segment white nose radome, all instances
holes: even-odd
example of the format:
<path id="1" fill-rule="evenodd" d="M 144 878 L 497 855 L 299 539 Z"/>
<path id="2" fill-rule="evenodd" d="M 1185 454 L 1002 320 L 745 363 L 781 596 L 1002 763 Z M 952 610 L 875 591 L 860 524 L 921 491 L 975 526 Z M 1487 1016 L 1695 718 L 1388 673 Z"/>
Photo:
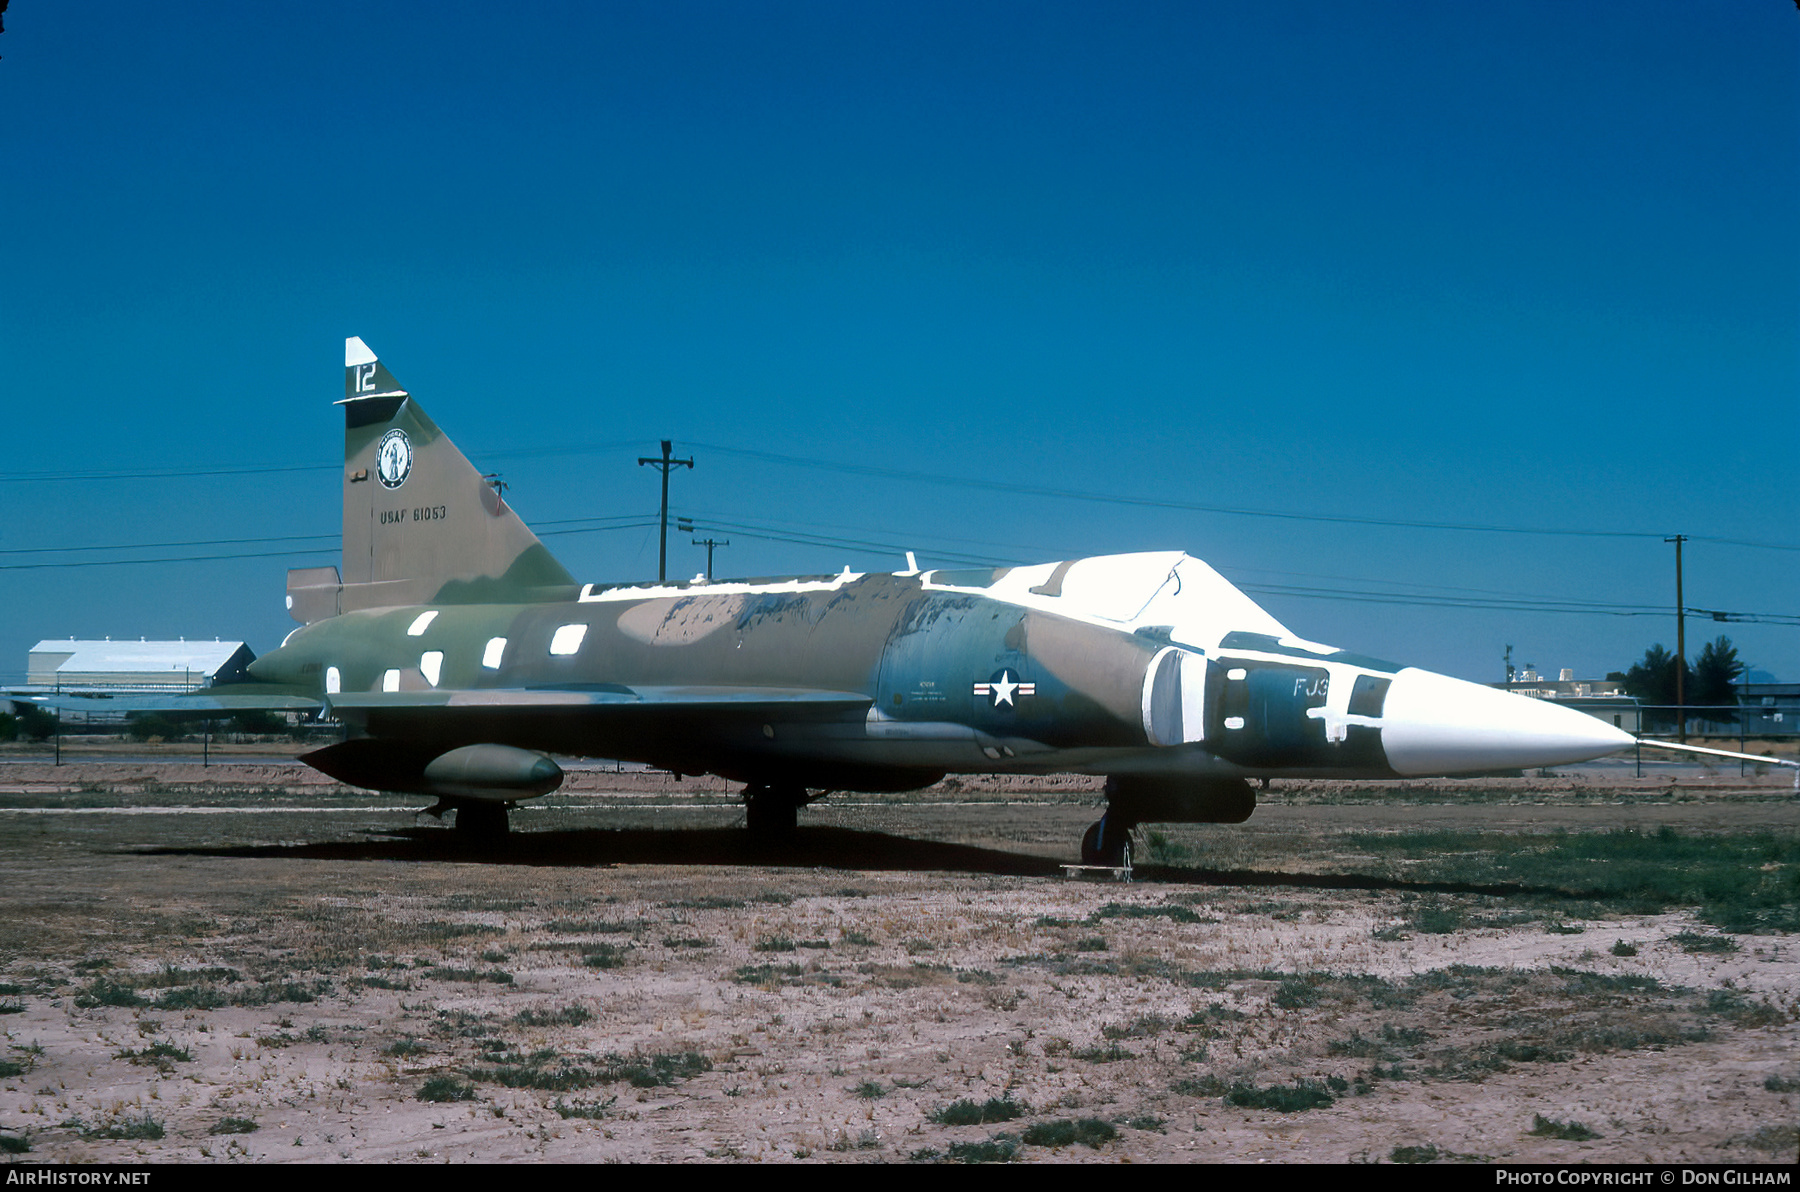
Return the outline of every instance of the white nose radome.
<path id="1" fill-rule="evenodd" d="M 1393 678 L 1383 709 L 1381 741 L 1390 766 L 1403 777 L 1438 776 L 1565 764 L 1601 757 L 1631 746 L 1635 739 L 1628 733 L 1582 712 L 1415 668 L 1405 668 Z"/>

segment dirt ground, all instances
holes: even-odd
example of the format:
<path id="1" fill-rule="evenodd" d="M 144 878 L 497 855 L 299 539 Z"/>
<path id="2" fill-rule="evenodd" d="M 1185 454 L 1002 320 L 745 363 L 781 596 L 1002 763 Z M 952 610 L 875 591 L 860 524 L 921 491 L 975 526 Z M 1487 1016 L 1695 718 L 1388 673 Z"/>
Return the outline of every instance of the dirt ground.
<path id="1" fill-rule="evenodd" d="M 288 761 L 192 764 L 10 761 L 0 764 L 0 1132 L 18 1159 L 58 1162 L 353 1161 L 1183 1161 L 1792 1162 L 1800 1145 L 1800 952 L 1792 935 L 1724 934 L 1689 915 L 1543 911 L 1545 892 L 1418 880 L 1359 851 L 1371 831 L 1542 832 L 1671 827 L 1683 833 L 1800 832 L 1800 805 L 1786 776 L 1615 771 L 1392 788 L 1371 784 L 1277 783 L 1247 824 L 1168 829 L 1192 861 L 1142 866 L 1130 885 L 1062 876 L 1100 797 L 1089 780 L 963 780 L 914 796 L 839 796 L 805 811 L 797 840 L 771 853 L 750 848 L 731 787 L 659 775 L 577 769 L 563 791 L 513 814 L 515 833 L 499 851 L 473 851 L 408 801 L 349 790 Z"/>

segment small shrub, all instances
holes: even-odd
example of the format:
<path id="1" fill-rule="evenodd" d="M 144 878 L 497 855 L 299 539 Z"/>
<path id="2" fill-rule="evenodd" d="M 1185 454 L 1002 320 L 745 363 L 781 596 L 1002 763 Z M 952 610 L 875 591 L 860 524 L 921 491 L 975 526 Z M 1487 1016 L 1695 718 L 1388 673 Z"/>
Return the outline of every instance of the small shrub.
<path id="1" fill-rule="evenodd" d="M 877 1081 L 864 1081 L 850 1090 L 853 1095 L 866 1099 L 878 1099 L 886 1095 L 890 1090 Z"/>
<path id="2" fill-rule="evenodd" d="M 1187 907 L 1173 904 L 1154 906 L 1146 906 L 1131 904 L 1109 903 L 1093 913 L 1089 919 L 1123 919 L 1166 918 L 1178 923 L 1198 923 L 1203 921 L 1200 916 Z"/>
<path id="3" fill-rule="evenodd" d="M 1582 1141 L 1594 1139 L 1601 1136 L 1579 1122 L 1564 1122 L 1534 1114 L 1533 1128 L 1527 1133 L 1534 1136 L 1545 1137 L 1568 1141 Z"/>
<path id="4" fill-rule="evenodd" d="M 309 986 L 298 982 L 270 982 L 235 992 L 228 998 L 230 1005 L 247 1008 L 286 1002 L 300 1004 L 315 1002 L 319 997 L 331 991 L 331 982 L 320 977 Z"/>
<path id="5" fill-rule="evenodd" d="M 1115 1041 L 1102 1046 L 1098 1045 L 1070 1053 L 1073 1058 L 1092 1063 L 1106 1063 L 1134 1059 L 1135 1055 Z"/>
<path id="6" fill-rule="evenodd" d="M 484 971 L 480 970 L 443 967 L 437 967 L 427 970 L 424 974 L 427 978 L 459 982 L 489 982 L 499 984 L 511 984 L 514 980 L 513 975 L 503 970 L 496 969 Z"/>
<path id="7" fill-rule="evenodd" d="M 1335 1099 L 1329 1092 L 1312 1083 L 1303 1081 L 1290 1086 L 1279 1085 L 1260 1090 L 1251 1084 L 1235 1083 L 1225 1095 L 1226 1103 L 1239 1107 L 1265 1109 L 1281 1113 L 1301 1112 L 1332 1105 Z"/>
<path id="8" fill-rule="evenodd" d="M 753 950 L 759 952 L 782 953 L 796 951 L 796 945 L 793 940 L 782 937 L 764 937 L 754 945 Z"/>
<path id="9" fill-rule="evenodd" d="M 1763 1087 L 1770 1092 L 1783 1093 L 1800 1092 L 1800 1079 L 1787 1079 L 1775 1074 L 1772 1074 L 1765 1079 Z"/>
<path id="10" fill-rule="evenodd" d="M 1618 940 L 1609 950 L 1612 955 L 1623 957 L 1630 957 L 1639 954 L 1636 946 L 1623 940 Z"/>
<path id="11" fill-rule="evenodd" d="M 673 1085 L 677 1080 L 690 1078 L 711 1070 L 713 1065 L 707 1058 L 698 1052 L 688 1051 L 680 1053 L 663 1053 L 634 1057 L 614 1065 L 610 1079 L 625 1079 L 635 1087 L 644 1088 Z"/>
<path id="12" fill-rule="evenodd" d="M 1800 1145 L 1800 1128 L 1792 1124 L 1778 1124 L 1763 1127 L 1743 1138 L 1744 1142 L 1753 1148 L 1781 1155 L 1791 1156 Z"/>
<path id="13" fill-rule="evenodd" d="M 604 970 L 620 968 L 626 964 L 626 948 L 609 944 L 599 944 L 583 948 L 583 962 L 586 966 Z"/>
<path id="14" fill-rule="evenodd" d="M 1434 1162 L 1440 1158 L 1440 1150 L 1433 1144 L 1427 1143 L 1420 1146 L 1405 1146 L 1392 1148 L 1389 1159 L 1396 1164 L 1425 1164 Z"/>
<path id="15" fill-rule="evenodd" d="M 1739 951 L 1738 943 L 1731 937 L 1726 935 L 1717 935 L 1685 930 L 1670 938 L 1684 951 L 1691 954 L 1730 954 Z"/>
<path id="16" fill-rule="evenodd" d="M 170 989 L 155 1001 L 155 1008 L 170 1010 L 207 1010 L 216 1009 L 229 1004 L 225 995 L 213 987 L 204 985 L 195 985 L 183 988 Z"/>
<path id="17" fill-rule="evenodd" d="M 1026 1104 L 1013 1100 L 1009 1094 L 1001 1098 L 991 1098 L 982 1104 L 966 1098 L 949 1103 L 929 1115 L 929 1120 L 937 1124 L 949 1126 L 979 1125 L 1013 1120 L 1030 1112 Z"/>
<path id="18" fill-rule="evenodd" d="M 953 1143 L 947 1149 L 947 1158 L 952 1161 L 968 1164 L 1012 1162 L 1018 1155 L 1018 1142 L 1009 1136 L 999 1135 L 986 1141 L 967 1143 Z"/>
<path id="19" fill-rule="evenodd" d="M 192 1062 L 192 1054 L 186 1050 L 166 1041 L 156 1043 L 149 1047 L 134 1051 L 128 1049 L 119 1051 L 116 1058 L 124 1059 L 136 1065 L 153 1066 L 163 1071 L 171 1071 L 175 1062 Z"/>
<path id="20" fill-rule="evenodd" d="M 470 1101 L 476 1099 L 476 1091 L 473 1085 L 462 1083 L 449 1076 L 438 1076 L 427 1080 L 417 1093 L 417 1100 L 428 1102 L 447 1102 Z"/>
<path id="21" fill-rule="evenodd" d="M 148 1006 L 149 1002 L 129 986 L 103 978 L 99 978 L 77 993 L 74 1000 L 77 1007 L 88 1008 L 99 1006 L 110 1006 L 134 1008 Z"/>
<path id="22" fill-rule="evenodd" d="M 591 1012 L 580 1006 L 569 1006 L 556 1010 L 525 1010 L 516 1015 L 513 1020 L 516 1025 L 528 1027 L 579 1026 L 591 1020 L 593 1016 Z"/>
<path id="23" fill-rule="evenodd" d="M 84 1130 L 84 1136 L 93 1139 L 140 1140 L 161 1140 L 165 1134 L 164 1125 L 146 1113 L 136 1118 L 122 1117 L 103 1127 L 96 1127 Z"/>
<path id="24" fill-rule="evenodd" d="M 604 1118 L 616 1101 L 616 1097 L 608 1098 L 605 1102 L 566 1103 L 560 1097 L 549 1107 L 565 1120 L 571 1119 L 596 1120 Z"/>
<path id="25" fill-rule="evenodd" d="M 1033 1145 L 1057 1147 L 1079 1143 L 1095 1149 L 1117 1138 L 1117 1129 L 1111 1124 L 1099 1118 L 1083 1118 L 1078 1120 L 1060 1119 L 1035 1123 L 1025 1129 L 1021 1137 L 1022 1142 Z"/>
<path id="26" fill-rule="evenodd" d="M 0 1134 L 0 1153 L 7 1154 L 21 1154 L 29 1152 L 31 1148 L 29 1141 L 26 1137 Z"/>
<path id="27" fill-rule="evenodd" d="M 209 1134 L 216 1135 L 232 1135 L 252 1133 L 259 1129 L 259 1123 L 251 1119 L 236 1117 L 227 1117 L 222 1119 L 208 1130 Z"/>
<path id="28" fill-rule="evenodd" d="M 1785 1017 L 1780 1010 L 1766 1002 L 1753 1002 L 1735 990 L 1720 989 L 1709 992 L 1704 1008 L 1706 1012 L 1724 1017 L 1736 1025 L 1751 1028 L 1779 1025 L 1785 1021 Z"/>

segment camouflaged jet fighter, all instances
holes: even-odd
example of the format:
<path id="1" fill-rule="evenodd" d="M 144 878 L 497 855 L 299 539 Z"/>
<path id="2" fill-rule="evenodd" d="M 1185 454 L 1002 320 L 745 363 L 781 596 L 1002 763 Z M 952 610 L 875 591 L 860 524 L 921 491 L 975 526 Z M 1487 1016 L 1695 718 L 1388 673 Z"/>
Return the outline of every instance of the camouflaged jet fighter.
<path id="1" fill-rule="evenodd" d="M 290 571 L 287 605 L 302 627 L 248 669 L 259 690 L 310 702 L 347 725 L 348 738 L 303 760 L 353 786 L 432 797 L 464 833 L 504 833 L 509 806 L 556 789 L 564 775 L 552 755 L 605 757 L 742 782 L 751 833 L 774 838 L 795 828 L 798 808 L 832 791 L 898 792 L 925 787 L 951 772 L 1104 775 L 1108 809 L 1081 842 L 1086 863 L 1127 863 L 1130 827 L 1143 822 L 1242 822 L 1256 805 L 1250 780 L 1288 777 L 1411 778 L 1547 766 L 1604 756 L 1634 743 L 1631 736 L 1583 713 L 1306 640 L 1294 634 L 1203 562 L 1179 552 L 1128 554 L 1006 568 L 853 573 L 770 579 L 602 585 L 576 582 L 359 338 L 346 344 L 343 566 Z"/>

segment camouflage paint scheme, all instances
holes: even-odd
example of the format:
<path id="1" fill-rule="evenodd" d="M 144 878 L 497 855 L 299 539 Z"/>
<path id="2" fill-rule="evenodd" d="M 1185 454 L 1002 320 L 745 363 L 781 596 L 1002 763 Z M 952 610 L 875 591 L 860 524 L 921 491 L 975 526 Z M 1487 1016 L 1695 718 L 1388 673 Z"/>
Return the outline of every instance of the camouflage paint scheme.
<path id="1" fill-rule="evenodd" d="M 1110 556 L 1027 567 L 610 586 L 577 583 L 358 338 L 346 344 L 343 566 L 291 571 L 287 604 L 302 628 L 248 668 L 256 690 L 307 703 L 345 722 L 349 739 L 306 760 L 353 785 L 435 795 L 443 808 L 496 808 L 553 789 L 561 774 L 547 753 L 633 760 L 685 774 L 715 773 L 745 783 L 754 826 L 759 805 L 775 806 L 777 823 L 818 792 L 914 790 L 954 771 L 1106 774 L 1113 821 L 1245 819 L 1255 804 L 1246 778 L 1416 775 L 1559 763 L 1615 751 L 1632 739 L 1586 716 L 1299 639 L 1200 560 L 1175 552 Z"/>

